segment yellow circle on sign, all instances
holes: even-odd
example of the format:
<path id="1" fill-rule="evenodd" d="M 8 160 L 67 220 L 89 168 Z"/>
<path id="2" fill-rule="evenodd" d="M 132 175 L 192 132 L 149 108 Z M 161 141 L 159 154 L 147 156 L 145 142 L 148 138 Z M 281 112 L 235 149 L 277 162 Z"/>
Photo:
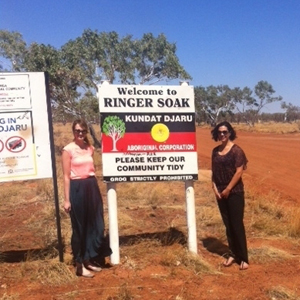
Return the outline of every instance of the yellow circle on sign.
<path id="1" fill-rule="evenodd" d="M 165 142 L 169 137 L 170 133 L 168 128 L 165 124 L 159 123 L 153 126 L 151 130 L 151 135 L 154 140 L 158 142 Z"/>

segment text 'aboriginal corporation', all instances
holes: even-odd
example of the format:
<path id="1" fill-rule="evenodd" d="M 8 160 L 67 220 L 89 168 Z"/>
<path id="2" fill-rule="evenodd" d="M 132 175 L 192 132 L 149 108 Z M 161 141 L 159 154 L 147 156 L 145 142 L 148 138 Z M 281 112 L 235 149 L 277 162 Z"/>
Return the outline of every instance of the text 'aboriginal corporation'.
<path id="1" fill-rule="evenodd" d="M 195 145 L 191 144 L 172 144 L 170 145 L 128 145 L 127 150 L 128 151 L 168 151 L 172 150 L 182 151 L 187 151 L 185 150 L 194 151 L 195 149 Z"/>

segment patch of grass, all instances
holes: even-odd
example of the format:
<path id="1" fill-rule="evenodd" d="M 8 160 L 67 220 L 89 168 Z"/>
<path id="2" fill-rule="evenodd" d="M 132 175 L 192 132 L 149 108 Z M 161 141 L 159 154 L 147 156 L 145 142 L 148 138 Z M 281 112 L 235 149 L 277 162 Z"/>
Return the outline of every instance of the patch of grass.
<path id="1" fill-rule="evenodd" d="M 196 220 L 198 235 L 202 236 L 208 233 L 208 231 L 210 235 L 214 235 L 219 236 L 224 234 L 224 226 L 219 212 L 217 207 L 217 203 L 215 203 L 215 206 L 200 206 L 200 207 L 196 209 Z"/>
<path id="2" fill-rule="evenodd" d="M 282 134 L 299 133 L 300 131 L 299 122 L 290 123 L 278 122 L 260 122 L 262 123 L 257 123 L 253 126 L 250 126 L 246 124 L 234 124 L 234 126 L 238 131 L 242 130 L 247 131 L 262 133 L 269 133 Z"/>
<path id="3" fill-rule="evenodd" d="M 248 192 L 246 195 L 246 209 L 245 216 L 251 221 L 247 223 L 248 230 L 257 232 L 261 236 L 281 236 L 279 235 L 287 236 L 288 228 L 290 226 L 289 222 L 289 218 L 288 214 L 287 209 L 278 204 L 279 195 L 271 190 L 268 194 L 264 195 L 257 194 L 255 191 L 254 193 Z"/>
<path id="4" fill-rule="evenodd" d="M 293 258 L 293 256 L 286 252 L 282 250 L 273 247 L 267 246 L 262 246 L 264 247 L 253 249 L 249 249 L 249 254 L 251 261 L 258 263 L 267 263 L 273 261 L 282 261 Z"/>
<path id="5" fill-rule="evenodd" d="M 37 195 L 44 198 L 44 200 L 48 201 L 52 201 L 50 202 L 54 203 L 54 194 L 53 183 L 52 179 L 44 179 L 38 181 L 36 191 Z"/>
<path id="6" fill-rule="evenodd" d="M 293 208 L 290 212 L 290 222 L 288 230 L 288 235 L 291 237 L 299 238 L 300 236 L 300 209 L 298 208 L 294 209 Z"/>
<path id="7" fill-rule="evenodd" d="M 269 289 L 267 292 L 268 297 L 269 296 L 271 300 L 283 300 L 281 299 L 288 300 L 299 300 L 300 298 L 295 292 L 283 287 L 280 286 Z"/>
<path id="8" fill-rule="evenodd" d="M 149 258 L 149 263 L 151 263 L 151 256 L 159 253 L 160 252 L 162 247 L 160 242 L 156 239 L 152 239 L 140 238 L 139 239 L 135 239 L 129 240 L 127 245 L 121 247 L 121 252 L 124 252 L 125 257 L 125 261 L 129 259 L 129 258 L 137 261 L 138 260 L 142 258 L 146 264 Z"/>
<path id="9" fill-rule="evenodd" d="M 4 293 L 2 297 L 1 296 L 0 300 L 17 300 L 21 299 L 19 294 L 18 293 L 9 295 L 6 293 Z"/>
<path id="10" fill-rule="evenodd" d="M 177 245 L 177 247 L 171 247 L 163 251 L 163 255 L 161 255 L 161 259 L 160 264 L 171 268 L 182 266 L 189 270 L 198 275 L 201 274 L 216 274 L 218 273 L 215 268 L 208 264 L 201 256 L 193 254 L 186 249 Z"/>
<path id="11" fill-rule="evenodd" d="M 23 276 L 27 276 L 31 281 L 39 281 L 41 284 L 46 285 L 57 286 L 78 280 L 77 279 L 75 272 L 71 272 L 68 266 L 64 263 L 58 262 L 57 259 L 52 259 L 54 260 L 30 261 L 22 263 L 22 272 Z"/>
<path id="12" fill-rule="evenodd" d="M 120 233 L 121 231 L 123 235 L 125 234 L 129 234 L 137 230 L 138 227 L 136 227 L 137 224 L 136 219 L 134 222 L 133 220 L 126 211 L 120 211 L 118 214 L 118 219 L 120 220 L 118 225 Z"/>
<path id="13" fill-rule="evenodd" d="M 108 300 L 133 300 L 134 298 L 132 291 L 130 289 L 126 283 L 125 283 L 121 285 L 121 286 L 118 290 L 118 294 L 115 296 L 111 297 L 111 296 L 106 299 Z"/>
<path id="14" fill-rule="evenodd" d="M 12 185 L 8 183 L 3 183 L 1 184 L 0 185 L 1 192 L 0 203 L 0 208 L 2 209 L 6 209 L 6 207 L 11 205 L 15 205 L 15 202 L 11 201 L 20 194 L 20 186 L 18 185 Z"/>
<path id="15" fill-rule="evenodd" d="M 43 260 L 43 261 L 56 258 L 58 256 L 58 252 L 57 248 L 56 241 L 54 241 L 46 247 L 40 250 L 41 249 L 31 250 L 27 251 L 26 256 L 25 255 L 27 263 L 28 262 L 32 261 L 36 261 Z"/>
<path id="16" fill-rule="evenodd" d="M 56 219 L 54 203 L 50 203 L 45 200 L 43 207 L 37 211 L 28 218 L 25 223 L 26 227 L 33 232 L 35 232 L 35 236 L 38 237 L 41 243 L 41 247 L 48 247 L 48 245 L 52 244 L 57 238 Z"/>
<path id="17" fill-rule="evenodd" d="M 141 188 L 138 183 L 122 183 L 117 185 L 117 198 L 122 200 L 119 202 L 119 206 L 122 207 L 128 207 L 132 206 L 136 204 L 137 200 L 139 205 L 142 202 L 138 200 L 143 200 L 143 197 L 141 197 Z"/>

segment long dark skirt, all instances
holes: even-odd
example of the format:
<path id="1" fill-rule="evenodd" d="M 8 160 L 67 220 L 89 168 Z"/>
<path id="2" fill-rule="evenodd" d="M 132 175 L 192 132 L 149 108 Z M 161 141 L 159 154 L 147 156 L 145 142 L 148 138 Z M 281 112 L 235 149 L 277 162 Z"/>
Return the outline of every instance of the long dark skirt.
<path id="1" fill-rule="evenodd" d="M 70 194 L 71 210 L 70 214 L 71 218 L 72 230 L 71 244 L 74 260 L 79 263 L 97 257 L 101 256 L 105 245 L 104 230 L 103 207 L 103 203 L 99 188 L 95 177 L 90 177 L 85 179 L 71 180 L 70 183 Z"/>

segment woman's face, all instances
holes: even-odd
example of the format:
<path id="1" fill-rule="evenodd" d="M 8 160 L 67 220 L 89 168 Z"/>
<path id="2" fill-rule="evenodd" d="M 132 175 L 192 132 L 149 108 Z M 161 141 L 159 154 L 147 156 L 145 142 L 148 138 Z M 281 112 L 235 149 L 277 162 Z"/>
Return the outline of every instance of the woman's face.
<path id="1" fill-rule="evenodd" d="M 76 125 L 73 132 L 75 140 L 75 141 L 80 142 L 84 142 L 84 140 L 87 134 L 87 130 L 83 128 L 78 124 L 76 124 Z"/>
<path id="2" fill-rule="evenodd" d="M 218 129 L 218 137 L 219 141 L 223 142 L 228 140 L 229 139 L 230 133 L 227 127 L 225 126 L 220 126 Z"/>

